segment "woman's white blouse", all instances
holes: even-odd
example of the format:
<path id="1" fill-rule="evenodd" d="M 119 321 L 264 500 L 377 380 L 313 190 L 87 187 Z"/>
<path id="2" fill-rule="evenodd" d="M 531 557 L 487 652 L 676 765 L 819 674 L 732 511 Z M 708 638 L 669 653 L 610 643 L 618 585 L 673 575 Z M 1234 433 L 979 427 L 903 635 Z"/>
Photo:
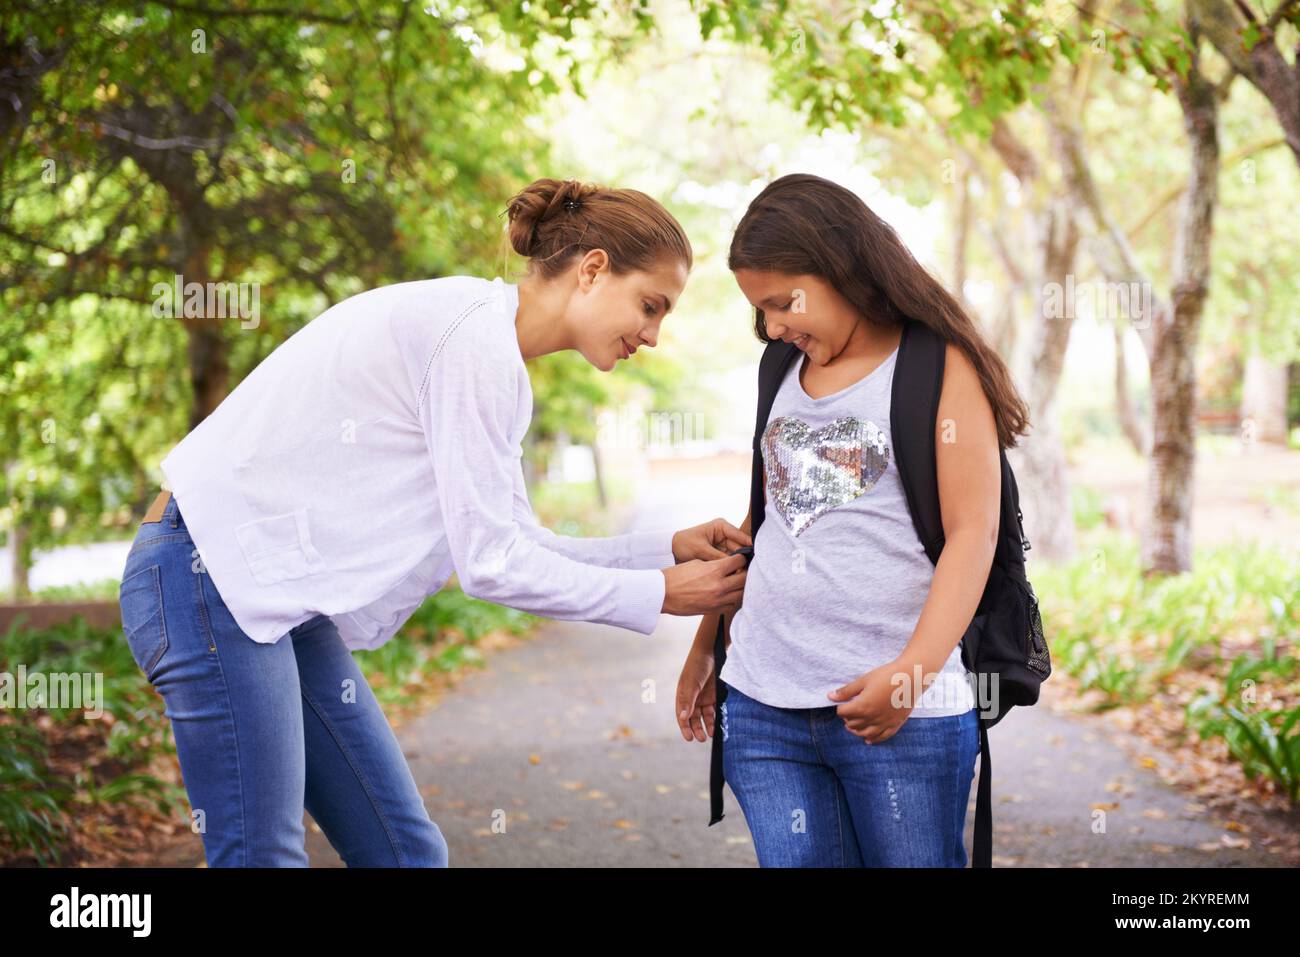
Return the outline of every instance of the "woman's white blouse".
<path id="1" fill-rule="evenodd" d="M 335 305 L 292 335 L 246 377 L 217 408 L 162 460 L 162 469 L 197 548 L 195 573 L 208 573 L 240 628 L 257 642 L 271 643 L 316 614 L 330 615 L 349 649 L 372 649 L 389 640 L 423 600 L 456 573 L 462 589 L 471 596 L 552 618 L 599 622 L 649 635 L 657 624 L 666 588 L 660 568 L 672 566 L 671 531 L 635 533 L 607 538 L 559 537 L 536 523 L 523 482 L 521 442 L 531 421 L 533 396 L 514 327 L 519 287 L 504 280 L 457 276 L 396 284 L 363 292 Z"/>

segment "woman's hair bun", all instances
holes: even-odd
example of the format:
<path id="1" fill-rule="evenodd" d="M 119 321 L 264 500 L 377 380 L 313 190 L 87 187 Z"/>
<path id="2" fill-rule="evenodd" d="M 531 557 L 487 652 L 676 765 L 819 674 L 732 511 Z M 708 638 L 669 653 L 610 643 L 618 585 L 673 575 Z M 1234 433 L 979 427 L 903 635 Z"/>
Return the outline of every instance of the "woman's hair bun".
<path id="1" fill-rule="evenodd" d="M 558 216 L 570 216 L 580 213 L 585 200 L 598 191 L 599 187 L 576 180 L 563 180 L 542 177 L 521 190 L 510 200 L 507 210 L 511 246 L 519 254 L 528 258 L 534 255 L 538 226 Z"/>
<path id="2" fill-rule="evenodd" d="M 682 226 L 658 201 L 635 189 L 605 187 L 573 179 L 538 178 L 513 196 L 502 215 L 508 215 L 508 238 L 515 252 L 528 259 L 528 275 L 550 280 L 566 272 L 577 257 L 599 248 L 607 254 L 611 271 L 620 274 L 650 269 L 666 261 L 682 263 L 689 272 L 694 256 Z"/>

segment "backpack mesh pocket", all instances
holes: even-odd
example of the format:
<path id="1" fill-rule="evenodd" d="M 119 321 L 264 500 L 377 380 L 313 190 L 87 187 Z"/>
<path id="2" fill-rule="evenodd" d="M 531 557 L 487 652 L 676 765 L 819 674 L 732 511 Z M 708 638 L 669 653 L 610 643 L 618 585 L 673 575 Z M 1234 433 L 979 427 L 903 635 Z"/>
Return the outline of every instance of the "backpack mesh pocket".
<path id="1" fill-rule="evenodd" d="M 1038 600 L 1030 583 L 1026 579 L 1022 585 L 1027 605 L 1026 666 L 1031 670 L 1045 677 L 1049 675 L 1051 670 L 1050 657 L 1045 637 Z"/>

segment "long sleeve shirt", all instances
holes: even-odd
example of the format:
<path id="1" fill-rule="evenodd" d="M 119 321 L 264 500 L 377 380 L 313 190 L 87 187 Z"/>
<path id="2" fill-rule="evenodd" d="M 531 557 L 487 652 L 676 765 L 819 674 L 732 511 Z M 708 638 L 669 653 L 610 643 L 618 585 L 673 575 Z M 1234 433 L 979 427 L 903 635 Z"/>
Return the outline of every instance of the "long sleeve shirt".
<path id="1" fill-rule="evenodd" d="M 273 642 L 316 614 L 330 615 L 349 649 L 374 649 L 391 638 L 423 600 L 456 574 L 463 591 L 475 597 L 551 618 L 593 621 L 651 634 L 665 598 L 662 568 L 674 564 L 670 532 L 642 532 L 605 538 L 559 536 L 537 524 L 523 479 L 521 443 L 531 420 L 533 395 L 515 329 L 519 287 L 504 280 L 457 276 L 382 286 L 338 303 L 294 333 L 249 374 L 161 463 L 202 562 L 240 628 L 256 642 Z"/>

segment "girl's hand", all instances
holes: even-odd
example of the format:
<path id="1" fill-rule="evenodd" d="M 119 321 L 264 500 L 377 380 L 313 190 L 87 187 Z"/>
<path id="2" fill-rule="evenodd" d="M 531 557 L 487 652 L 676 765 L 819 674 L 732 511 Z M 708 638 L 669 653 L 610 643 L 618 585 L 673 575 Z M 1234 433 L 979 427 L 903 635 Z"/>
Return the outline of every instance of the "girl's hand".
<path id="1" fill-rule="evenodd" d="M 714 657 L 712 653 L 698 650 L 693 645 L 682 669 L 676 693 L 676 708 L 678 724 L 685 740 L 703 742 L 714 735 L 716 688 L 714 678 Z"/>
<path id="2" fill-rule="evenodd" d="M 710 522 L 676 532 L 672 538 L 672 550 L 677 564 L 696 559 L 707 561 L 725 557 L 736 548 L 753 545 L 752 536 L 718 517 Z"/>
<path id="3" fill-rule="evenodd" d="M 843 686 L 828 693 L 830 700 L 842 702 L 836 710 L 849 730 L 869 744 L 880 743 L 892 737 L 907 720 L 923 689 L 918 688 L 911 694 L 907 693 L 908 685 L 915 677 L 902 662 L 895 660 L 866 673 Z M 894 701 L 896 691 L 899 702 Z"/>

